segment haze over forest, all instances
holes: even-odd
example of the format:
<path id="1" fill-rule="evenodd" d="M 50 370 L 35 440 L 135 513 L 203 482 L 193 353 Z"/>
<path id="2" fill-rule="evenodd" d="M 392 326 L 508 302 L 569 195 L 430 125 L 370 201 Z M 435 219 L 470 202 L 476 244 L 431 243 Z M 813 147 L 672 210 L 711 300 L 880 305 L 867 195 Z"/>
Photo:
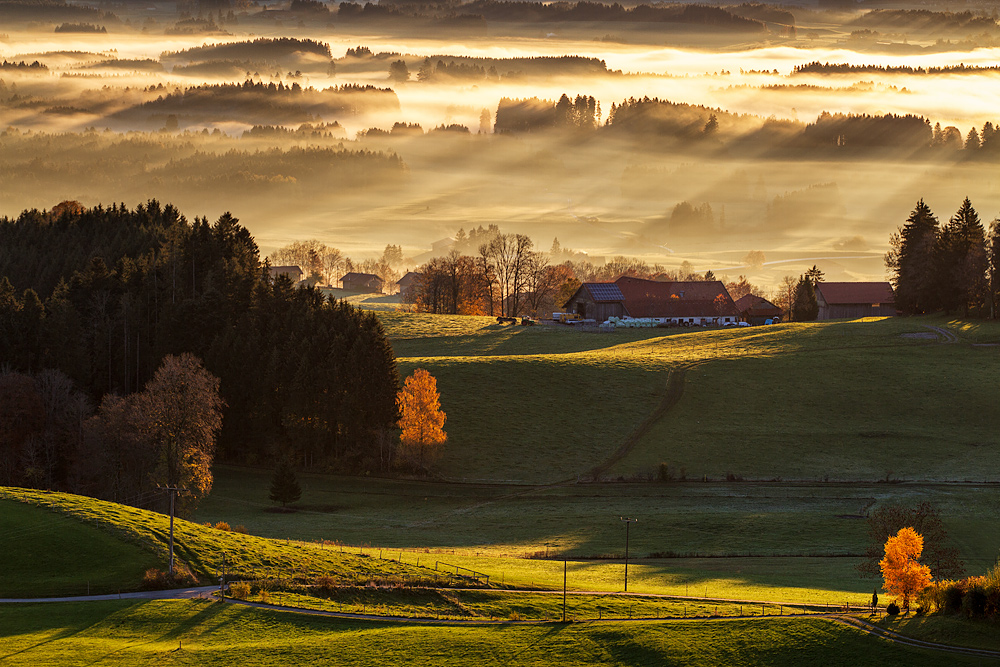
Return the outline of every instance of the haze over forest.
<path id="1" fill-rule="evenodd" d="M 265 255 L 295 240 L 317 239 L 357 258 L 378 255 L 387 244 L 399 244 L 413 268 L 426 258 L 433 242 L 480 225 L 530 235 L 540 250 L 556 239 L 599 260 L 623 254 L 674 269 L 682 263 L 770 286 L 817 263 L 830 280 L 883 279 L 888 238 L 920 197 L 945 218 L 968 196 L 987 221 L 1000 211 L 997 176 L 1000 22 L 987 4 L 914 10 L 880 8 L 879 4 L 730 5 L 471 3 L 340 5 L 303 0 L 267 5 L 223 2 L 74 4 L 2 0 L 0 12 L 0 216 L 74 199 L 87 206 L 120 202 L 132 207 L 151 197 L 212 220 L 229 210 L 252 232 Z M 765 264 L 746 267 L 743 259 L 752 250 L 764 252 Z"/>

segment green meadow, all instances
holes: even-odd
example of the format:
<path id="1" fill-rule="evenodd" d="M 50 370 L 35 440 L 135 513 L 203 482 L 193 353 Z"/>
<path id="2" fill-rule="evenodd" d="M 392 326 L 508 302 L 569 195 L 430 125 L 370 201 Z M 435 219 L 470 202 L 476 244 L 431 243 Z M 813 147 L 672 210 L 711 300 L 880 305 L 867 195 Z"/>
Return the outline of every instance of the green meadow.
<path id="1" fill-rule="evenodd" d="M 1000 411 L 995 410 L 995 379 L 1000 363 L 1000 329 L 995 324 L 965 324 L 940 317 L 878 319 L 703 331 L 668 329 L 626 330 L 599 335 L 559 326 L 498 326 L 488 318 L 395 313 L 380 314 L 395 347 L 403 375 L 423 366 L 437 378 L 450 439 L 437 468 L 446 479 L 538 484 L 581 478 L 632 438 L 631 451 L 605 473 L 613 478 L 655 477 L 662 462 L 687 478 L 822 481 L 864 481 L 891 480 L 996 482 L 1000 461 Z M 666 394 L 667 376 L 671 368 L 684 369 L 683 395 L 676 405 L 646 424 Z M 960 337 L 958 344 L 938 344 L 929 326 L 951 327 Z"/>
<path id="2" fill-rule="evenodd" d="M 952 665 L 983 664 L 982 660 L 890 644 L 824 618 L 774 618 L 731 620 L 659 621 L 473 626 L 446 626 L 356 621 L 304 616 L 203 601 L 114 602 L 96 603 L 51 603 L 0 607 L 0 662 L 6 665 L 60 664 L 65 665 L 263 665 L 340 664 L 361 665 L 411 664 L 434 665 L 503 664 L 530 665 L 684 665 L 763 664 L 779 666 L 809 664 L 852 667 L 890 664 L 939 665 L 944 658 Z"/>
<path id="3" fill-rule="evenodd" d="M 176 521 L 176 555 L 203 582 L 215 582 L 224 558 L 230 573 L 256 582 L 251 598 L 281 605 L 418 618 L 561 619 L 565 567 L 570 625 L 437 626 L 339 620 L 190 601 L 0 606 L 3 664 L 63 663 L 296 664 L 304 662 L 461 664 L 498 661 L 520 664 L 844 664 L 939 664 L 943 654 L 897 646 L 821 618 L 732 618 L 760 611 L 747 601 L 764 601 L 766 612 L 866 604 L 877 581 L 859 578 L 854 568 L 866 545 L 865 512 L 887 503 L 934 503 L 971 573 L 983 572 L 996 561 L 1000 414 L 995 408 L 1000 326 L 934 317 L 784 325 L 732 330 L 646 329 L 594 335 L 564 327 L 498 326 L 492 318 L 436 316 L 380 310 L 404 375 L 421 366 L 437 377 L 449 440 L 429 480 L 300 473 L 303 495 L 292 512 L 279 512 L 267 498 L 271 470 L 217 465 L 213 490 L 193 519 Z M 0 597 L 136 590 L 147 567 L 166 567 L 166 516 L 67 494 L 0 488 L 0 563 L 11 576 L 0 579 Z M 994 649 L 990 626 L 937 616 L 881 621 L 904 635 Z M 463 585 L 447 575 L 458 567 L 489 575 L 493 590 L 407 588 L 406 583 Z M 657 597 L 623 598 L 625 529 L 620 517 L 636 518 L 629 535 L 628 591 Z M 594 618 L 701 617 L 696 621 L 588 622 Z M 320 597 L 308 586 L 320 576 L 344 587 Z M 219 521 L 247 528 L 247 535 L 207 527 Z M 943 344 L 930 327 L 947 328 L 959 341 Z M 949 656 L 949 662 L 979 664 L 974 660 Z"/>

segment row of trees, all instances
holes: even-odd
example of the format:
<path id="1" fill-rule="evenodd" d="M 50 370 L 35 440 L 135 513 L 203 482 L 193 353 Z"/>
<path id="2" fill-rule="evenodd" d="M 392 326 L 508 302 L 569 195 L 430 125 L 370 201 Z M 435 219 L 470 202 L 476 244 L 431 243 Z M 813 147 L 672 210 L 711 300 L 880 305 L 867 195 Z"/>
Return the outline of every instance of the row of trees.
<path id="1" fill-rule="evenodd" d="M 546 253 L 533 250 L 533 242 L 528 236 L 519 234 L 497 234 L 488 242 L 482 244 L 475 256 L 463 255 L 454 249 L 446 256 L 435 258 L 419 269 L 421 277 L 413 288 L 404 297 L 425 312 L 515 316 L 550 310 L 558 294 L 565 293 L 564 286 L 574 280 L 570 269 L 565 265 L 550 266 Z"/>
<path id="2" fill-rule="evenodd" d="M 36 378 L 50 369 L 59 370 L 89 403 L 103 406 L 107 395 L 129 396 L 145 388 L 168 355 L 194 354 L 219 381 L 224 414 L 218 441 L 218 454 L 224 461 L 261 462 L 284 452 L 309 465 L 321 465 L 349 471 L 389 466 L 392 461 L 398 378 L 394 356 L 378 319 L 341 302 L 327 301 L 314 288 L 295 289 L 287 279 L 270 280 L 251 234 L 227 213 L 211 224 L 204 218 L 188 222 L 175 208 L 151 201 L 132 210 L 116 205 L 109 208 L 62 207 L 59 212 L 27 211 L 16 219 L 0 219 L 0 362 L 10 369 Z M 69 472 L 47 473 L 43 483 L 32 470 L 31 462 L 14 455 L 18 468 L 7 478 L 78 491 Z M 58 460 L 49 467 L 54 471 L 70 471 L 84 461 L 78 438 L 52 450 Z"/>
<path id="3" fill-rule="evenodd" d="M 966 198 L 956 213 L 942 226 L 927 204 L 921 199 L 904 224 L 890 239 L 890 249 L 885 258 L 895 292 L 897 309 L 906 314 L 918 314 L 942 310 L 995 318 L 1000 286 L 1000 223 L 993 221 L 988 234 L 970 200 Z"/>
<path id="4" fill-rule="evenodd" d="M 387 287 L 392 285 L 400 278 L 401 270 L 405 262 L 400 245 L 387 244 L 380 257 L 356 261 L 345 255 L 337 248 L 329 246 L 315 239 L 301 241 L 296 241 L 273 252 L 268 258 L 272 266 L 289 265 L 297 265 L 303 270 L 310 284 L 326 284 L 336 286 L 343 275 L 355 271 L 379 276 Z"/>
<path id="5" fill-rule="evenodd" d="M 31 375 L 13 370 L 0 373 L 0 484 L 69 489 L 119 502 L 148 506 L 163 500 L 155 485 L 181 486 L 187 491 L 181 498 L 181 511 L 192 507 L 211 490 L 216 437 L 221 425 L 223 402 L 219 393 L 219 380 L 203 368 L 201 362 L 191 354 L 168 355 L 142 391 L 123 396 L 106 394 L 98 407 L 61 371 L 49 369 Z"/>
<path id="6" fill-rule="evenodd" d="M 523 315 L 543 315 L 561 307 L 575 292 L 583 282 L 606 282 L 625 276 L 661 281 L 694 281 L 719 279 L 712 272 L 698 273 L 687 260 L 676 269 L 670 270 L 658 264 L 651 265 L 641 259 L 618 256 L 599 266 L 584 259 L 567 259 L 581 254 L 562 246 L 555 238 L 548 253 L 535 250 L 533 241 L 525 235 L 503 233 L 494 225 L 459 231 L 450 254 L 435 258 L 418 269 L 420 278 L 412 289 L 403 295 L 405 300 L 416 305 L 419 310 L 435 313 L 518 316 Z M 734 300 L 748 294 L 773 296 L 741 275 L 736 280 L 722 279 Z M 763 254 L 755 250 L 747 255 L 747 262 L 753 265 L 763 262 Z M 794 288 L 788 300 L 788 311 L 794 298 Z"/>

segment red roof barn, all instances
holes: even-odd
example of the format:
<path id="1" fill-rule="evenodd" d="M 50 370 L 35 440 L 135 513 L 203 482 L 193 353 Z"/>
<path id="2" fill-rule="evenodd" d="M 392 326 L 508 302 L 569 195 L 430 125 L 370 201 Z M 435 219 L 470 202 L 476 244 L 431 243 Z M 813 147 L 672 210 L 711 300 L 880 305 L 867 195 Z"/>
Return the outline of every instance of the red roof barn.
<path id="1" fill-rule="evenodd" d="M 735 306 L 740 313 L 744 320 L 753 325 L 760 325 L 765 323 L 769 319 L 773 320 L 782 318 L 783 313 L 782 309 L 762 297 L 752 294 L 748 294 L 735 301 Z"/>
<path id="2" fill-rule="evenodd" d="M 894 296 L 891 286 L 888 282 L 821 282 L 816 287 L 816 296 L 819 307 L 818 319 L 850 319 L 873 316 L 894 316 L 898 314 L 894 304 Z"/>

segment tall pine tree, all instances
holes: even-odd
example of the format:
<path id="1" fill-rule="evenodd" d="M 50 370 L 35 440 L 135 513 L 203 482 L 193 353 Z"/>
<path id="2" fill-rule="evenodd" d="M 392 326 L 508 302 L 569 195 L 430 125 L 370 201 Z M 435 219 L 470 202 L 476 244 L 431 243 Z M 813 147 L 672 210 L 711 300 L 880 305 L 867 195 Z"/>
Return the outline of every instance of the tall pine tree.
<path id="1" fill-rule="evenodd" d="M 793 307 L 793 317 L 795 321 L 813 321 L 817 319 L 819 309 L 814 285 L 811 279 L 805 276 L 801 276 L 797 285 Z"/>
<path id="2" fill-rule="evenodd" d="M 891 273 L 891 279 L 895 292 L 896 307 L 905 314 L 918 314 L 935 311 L 939 306 L 934 265 L 935 246 L 939 233 L 939 222 L 921 198 L 904 224 L 890 239 L 891 248 L 885 258 L 886 264 Z"/>
<path id="3" fill-rule="evenodd" d="M 962 310 L 966 316 L 972 308 L 980 308 L 984 305 L 987 292 L 987 255 L 984 227 L 970 201 L 967 197 L 960 208 L 941 232 L 936 247 L 936 271 L 938 284 L 941 290 L 942 306 L 949 311 Z"/>

